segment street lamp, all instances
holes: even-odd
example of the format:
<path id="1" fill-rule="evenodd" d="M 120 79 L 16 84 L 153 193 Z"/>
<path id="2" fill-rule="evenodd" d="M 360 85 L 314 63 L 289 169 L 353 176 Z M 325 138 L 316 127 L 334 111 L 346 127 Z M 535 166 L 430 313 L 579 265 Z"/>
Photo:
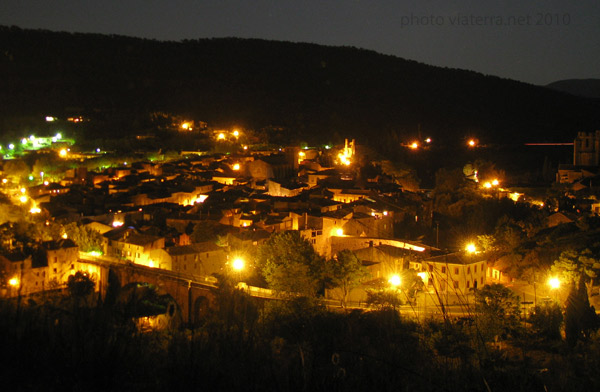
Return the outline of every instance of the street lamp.
<path id="1" fill-rule="evenodd" d="M 558 289 L 559 289 L 561 284 L 560 280 L 556 277 L 551 277 L 548 281 L 548 283 L 550 287 L 551 290 L 555 292 L 555 301 L 558 302 Z"/>
<path id="2" fill-rule="evenodd" d="M 233 260 L 232 267 L 234 270 L 239 272 L 243 270 L 245 266 L 245 263 L 243 259 L 238 257 Z"/>
<path id="3" fill-rule="evenodd" d="M 476 247 L 473 243 L 468 243 L 470 244 L 467 244 L 466 248 L 465 248 L 467 252 L 471 254 L 476 253 L 477 250 Z"/>
<path id="4" fill-rule="evenodd" d="M 401 279 L 399 275 L 397 274 L 395 274 L 391 276 L 388 281 L 393 287 L 397 289 L 401 284 Z"/>

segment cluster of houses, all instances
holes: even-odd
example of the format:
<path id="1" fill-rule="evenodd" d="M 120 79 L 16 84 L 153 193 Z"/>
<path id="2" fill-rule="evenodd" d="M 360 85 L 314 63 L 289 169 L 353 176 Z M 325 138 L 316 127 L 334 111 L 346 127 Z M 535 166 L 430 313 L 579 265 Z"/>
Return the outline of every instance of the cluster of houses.
<path id="1" fill-rule="evenodd" d="M 357 164 L 350 164 L 350 159 L 359 159 L 353 142 L 345 146 L 344 163 L 336 166 L 330 149 L 285 149 L 281 151 L 257 151 L 236 155 L 216 155 L 188 154 L 177 161 L 159 163 L 146 161 L 131 162 L 96 173 L 82 168 L 70 170 L 59 184 L 40 185 L 29 189 L 30 196 L 49 218 L 63 222 L 77 222 L 102 234 L 102 256 L 116 261 L 163 269 L 192 277 L 204 277 L 224 272 L 230 265 L 233 255 L 242 252 L 250 255 L 273 233 L 285 230 L 298 230 L 324 258 L 330 258 L 343 249 L 353 250 L 370 270 L 370 283 L 386 284 L 390 276 L 408 269 L 416 270 L 432 292 L 467 293 L 491 280 L 502 280 L 500 272 L 489 268 L 481 256 L 462 252 L 442 255 L 438 249 L 416 242 L 394 239 L 394 227 L 419 220 L 426 222 L 432 217 L 431 204 L 423 195 L 405 191 L 391 179 L 380 175 L 375 178 L 359 178 Z M 98 272 L 80 258 L 78 246 L 68 239 L 40 244 L 35 254 L 25 254 L 20 250 L 0 256 L 2 296 L 24 295 L 63 286 L 70 274 L 83 269 L 93 275 Z"/>

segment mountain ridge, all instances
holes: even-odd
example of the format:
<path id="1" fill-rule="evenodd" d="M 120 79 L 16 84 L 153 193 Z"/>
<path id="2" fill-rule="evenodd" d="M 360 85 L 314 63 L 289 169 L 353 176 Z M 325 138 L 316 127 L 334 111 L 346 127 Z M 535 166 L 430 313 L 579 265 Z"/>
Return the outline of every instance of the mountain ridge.
<path id="1" fill-rule="evenodd" d="M 364 49 L 253 39 L 221 38 L 175 41 L 160 41 L 120 36 L 28 30 L 12 27 L 0 27 L 0 76 L 0 116 L 6 125 L 16 115 L 65 113 L 67 108 L 78 108 L 91 113 L 100 113 L 106 127 L 117 126 L 124 132 L 135 132 L 144 126 L 144 117 L 150 111 L 166 111 L 189 116 L 219 126 L 239 125 L 254 128 L 277 124 L 304 139 L 352 137 L 375 140 L 388 148 L 392 148 L 421 134 L 449 142 L 473 136 L 490 143 L 534 141 L 571 141 L 578 131 L 592 131 L 600 127 L 600 103 L 537 86 L 470 71 L 436 67 Z"/>
<path id="2" fill-rule="evenodd" d="M 556 81 L 545 86 L 548 88 L 567 93 L 577 96 L 589 98 L 600 99 L 600 79 L 590 78 L 585 79 L 568 79 Z"/>

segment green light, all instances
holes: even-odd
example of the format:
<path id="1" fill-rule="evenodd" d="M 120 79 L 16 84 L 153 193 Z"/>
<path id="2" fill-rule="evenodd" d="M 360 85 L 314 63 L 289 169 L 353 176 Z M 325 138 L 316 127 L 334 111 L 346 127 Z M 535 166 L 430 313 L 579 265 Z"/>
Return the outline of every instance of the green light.
<path id="1" fill-rule="evenodd" d="M 29 175 L 28 179 L 31 181 L 34 179 L 33 175 Z"/>

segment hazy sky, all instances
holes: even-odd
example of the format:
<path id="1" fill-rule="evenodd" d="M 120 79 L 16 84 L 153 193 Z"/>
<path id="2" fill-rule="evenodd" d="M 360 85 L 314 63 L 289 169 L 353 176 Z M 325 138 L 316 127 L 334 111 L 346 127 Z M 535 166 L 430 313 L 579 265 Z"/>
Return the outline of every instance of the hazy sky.
<path id="1" fill-rule="evenodd" d="M 479 0 L 373 0 L 319 0 L 245 0 L 202 1 L 184 0 L 161 1 L 157 0 L 1 0 L 0 5 L 0 25 L 14 25 L 24 28 L 38 28 L 56 31 L 87 32 L 124 35 L 165 40 L 174 40 L 219 37 L 255 38 L 359 47 L 439 66 L 467 69 L 537 84 L 546 84 L 556 80 L 574 78 L 600 78 L 600 0 L 559 1 L 555 0 L 509 0 L 501 1 Z"/>

